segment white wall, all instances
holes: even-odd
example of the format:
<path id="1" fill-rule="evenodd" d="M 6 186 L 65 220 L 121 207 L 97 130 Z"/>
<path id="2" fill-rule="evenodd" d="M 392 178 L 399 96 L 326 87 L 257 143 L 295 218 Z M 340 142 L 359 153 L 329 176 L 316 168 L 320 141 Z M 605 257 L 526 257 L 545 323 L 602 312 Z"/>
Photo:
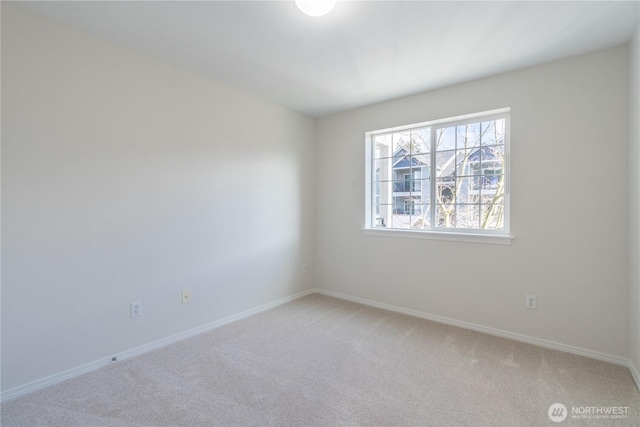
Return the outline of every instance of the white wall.
<path id="1" fill-rule="evenodd" d="M 76 32 L 2 2 L 2 387 L 3 391 L 268 303 L 313 287 L 313 274 L 301 274 L 301 264 L 313 260 L 314 165 L 313 160 L 314 120 L 249 95 Z M 129 318 L 129 302 L 143 301 L 143 317 Z M 180 305 L 180 290 L 191 289 L 192 303 Z"/>
<path id="2" fill-rule="evenodd" d="M 316 275 L 318 287 L 349 295 L 577 347 L 622 358 L 628 357 L 629 315 L 627 208 L 628 49 L 621 47 L 349 111 L 320 119 L 317 132 Z M 364 235 L 364 135 L 366 131 L 500 108 L 511 107 L 512 176 L 511 183 L 511 226 L 515 239 L 510 246 L 395 238 Z M 537 310 L 527 310 L 524 305 L 526 293 L 537 294 Z"/>
<path id="3" fill-rule="evenodd" d="M 630 356 L 636 381 L 640 385 L 640 122 L 640 24 L 630 47 L 630 71 L 629 80 L 630 84 L 629 97 L 629 140 L 630 144 L 629 153 L 629 225 L 630 247 L 629 257 L 630 263 L 630 296 L 629 300 L 630 318 Z"/>

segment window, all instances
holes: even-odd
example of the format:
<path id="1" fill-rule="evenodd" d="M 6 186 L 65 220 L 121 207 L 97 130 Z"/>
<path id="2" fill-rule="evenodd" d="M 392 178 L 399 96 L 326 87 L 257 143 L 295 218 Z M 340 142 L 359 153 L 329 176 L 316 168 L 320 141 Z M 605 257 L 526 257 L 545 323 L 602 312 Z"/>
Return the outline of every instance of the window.
<path id="1" fill-rule="evenodd" d="M 426 235 L 447 233 L 451 234 L 509 236 L 509 109 L 502 109 L 489 112 L 371 132 L 367 133 L 366 230 L 395 230 L 421 232 Z"/>

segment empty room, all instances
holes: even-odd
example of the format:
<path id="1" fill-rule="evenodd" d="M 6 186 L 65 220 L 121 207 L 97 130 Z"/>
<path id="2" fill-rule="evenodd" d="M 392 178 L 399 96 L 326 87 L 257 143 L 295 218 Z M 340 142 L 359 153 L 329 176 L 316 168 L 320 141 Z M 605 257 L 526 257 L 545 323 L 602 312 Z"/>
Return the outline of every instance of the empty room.
<path id="1" fill-rule="evenodd" d="M 600 426 L 640 424 L 640 1 L 360 1 L 338 0 L 225 1 L 1 1 L 1 426 Z"/>

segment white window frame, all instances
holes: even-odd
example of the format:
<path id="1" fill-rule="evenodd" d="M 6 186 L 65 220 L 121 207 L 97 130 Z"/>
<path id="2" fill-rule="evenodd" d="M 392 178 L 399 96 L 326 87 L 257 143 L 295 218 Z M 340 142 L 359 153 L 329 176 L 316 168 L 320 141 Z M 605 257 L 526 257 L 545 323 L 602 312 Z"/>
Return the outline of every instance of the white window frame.
<path id="1" fill-rule="evenodd" d="M 368 235 L 394 237 L 432 239 L 478 243 L 504 244 L 509 245 L 514 238 L 510 233 L 510 181 L 511 177 L 510 164 L 510 108 L 503 108 L 494 110 L 413 124 L 365 132 L 365 225 L 362 230 Z M 504 226 L 502 230 L 450 228 L 437 228 L 429 230 L 386 228 L 378 227 L 373 223 L 376 219 L 372 211 L 376 196 L 373 190 L 374 178 L 374 160 L 373 139 L 377 135 L 404 131 L 417 128 L 430 127 L 431 136 L 430 141 L 431 165 L 435 164 L 434 136 L 436 128 L 440 128 L 444 125 L 449 126 L 455 126 L 496 119 L 505 119 L 505 131 L 504 142 L 505 156 L 504 163 L 505 183 L 504 206 Z M 435 199 L 432 193 L 431 202 L 432 209 L 435 204 Z M 429 182 L 435 182 L 433 171 Z"/>

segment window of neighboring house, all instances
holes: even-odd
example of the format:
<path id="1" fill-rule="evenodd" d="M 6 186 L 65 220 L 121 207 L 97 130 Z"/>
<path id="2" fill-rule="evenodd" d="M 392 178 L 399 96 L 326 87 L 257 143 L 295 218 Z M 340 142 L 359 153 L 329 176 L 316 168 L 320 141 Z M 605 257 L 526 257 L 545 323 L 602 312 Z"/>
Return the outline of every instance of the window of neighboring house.
<path id="1" fill-rule="evenodd" d="M 490 236 L 509 236 L 509 108 L 488 112 L 367 133 L 367 177 L 366 230 L 394 230 L 419 231 L 426 235 L 443 233 Z"/>

